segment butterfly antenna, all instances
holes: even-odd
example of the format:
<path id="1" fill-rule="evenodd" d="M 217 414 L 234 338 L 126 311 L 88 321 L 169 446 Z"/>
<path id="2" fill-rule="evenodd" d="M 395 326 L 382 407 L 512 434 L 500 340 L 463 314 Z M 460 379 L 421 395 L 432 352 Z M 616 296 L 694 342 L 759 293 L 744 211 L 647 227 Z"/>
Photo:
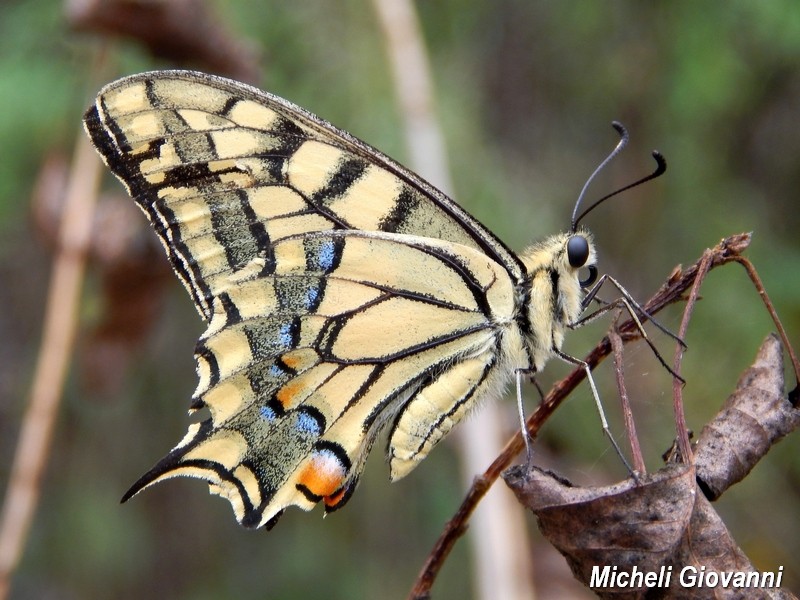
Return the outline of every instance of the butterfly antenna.
<path id="1" fill-rule="evenodd" d="M 624 149 L 628 142 L 629 138 L 628 132 L 622 124 L 616 121 L 612 121 L 612 126 L 620 136 L 620 140 L 608 156 L 603 160 L 586 181 L 575 204 L 572 215 L 571 226 L 571 232 L 575 232 L 579 221 L 595 206 L 599 203 L 598 201 L 576 218 L 579 208 L 589 186 L 598 173 L 604 169 L 606 165 Z"/>
<path id="2" fill-rule="evenodd" d="M 653 151 L 652 155 L 657 164 L 656 168 L 651 174 L 636 181 L 600 198 L 582 212 L 576 219 L 573 212 L 572 232 L 574 232 L 577 225 L 590 211 L 606 200 L 627 190 L 642 184 L 661 175 L 666 171 L 667 165 L 665 158 L 657 151 Z"/>

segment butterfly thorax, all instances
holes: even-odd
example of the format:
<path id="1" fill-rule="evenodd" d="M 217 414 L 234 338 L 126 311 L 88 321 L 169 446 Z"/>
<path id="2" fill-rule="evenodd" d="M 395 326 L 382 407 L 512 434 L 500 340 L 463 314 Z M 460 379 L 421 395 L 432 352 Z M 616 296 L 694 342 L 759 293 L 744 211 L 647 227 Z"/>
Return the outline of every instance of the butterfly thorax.
<path id="1" fill-rule="evenodd" d="M 523 305 L 520 312 L 521 328 L 524 332 L 530 367 L 539 372 L 545 364 L 562 345 L 566 327 L 578 319 L 582 310 L 582 291 L 579 274 L 581 268 L 571 267 L 567 253 L 567 244 L 573 233 L 562 233 L 548 238 L 528 248 L 519 256 L 525 266 L 527 275 L 523 285 Z M 597 262 L 594 247 L 589 232 L 581 232 L 588 242 L 589 255 L 584 267 L 592 266 Z"/>

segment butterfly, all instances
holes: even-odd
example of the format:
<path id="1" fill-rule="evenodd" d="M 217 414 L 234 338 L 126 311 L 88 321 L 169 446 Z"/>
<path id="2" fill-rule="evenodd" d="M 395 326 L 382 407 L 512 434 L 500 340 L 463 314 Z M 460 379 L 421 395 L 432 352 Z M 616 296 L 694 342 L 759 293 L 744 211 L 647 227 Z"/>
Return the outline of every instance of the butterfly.
<path id="1" fill-rule="evenodd" d="M 207 327 L 194 349 L 199 383 L 192 397 L 191 412 L 208 409 L 208 419 L 190 425 L 185 438 L 126 492 L 123 502 L 155 482 L 176 476 L 198 477 L 231 503 L 237 521 L 247 527 L 272 527 L 288 506 L 309 510 L 321 501 L 327 513 L 342 507 L 354 492 L 372 444 L 388 428 L 388 457 L 392 481 L 407 475 L 474 406 L 500 395 L 515 375 L 539 372 L 554 355 L 577 362 L 560 351 L 566 330 L 577 323 L 596 287 L 596 253 L 590 233 L 576 229 L 547 238 L 517 255 L 454 201 L 374 148 L 286 100 L 235 81 L 191 71 L 159 71 L 130 76 L 106 85 L 84 116 L 85 129 L 102 158 L 147 216 Z"/>

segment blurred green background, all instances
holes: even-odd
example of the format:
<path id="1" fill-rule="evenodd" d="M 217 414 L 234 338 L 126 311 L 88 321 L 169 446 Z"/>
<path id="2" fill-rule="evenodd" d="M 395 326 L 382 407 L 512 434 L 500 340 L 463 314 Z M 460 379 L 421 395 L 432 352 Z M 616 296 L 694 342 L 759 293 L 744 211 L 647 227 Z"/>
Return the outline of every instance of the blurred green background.
<path id="1" fill-rule="evenodd" d="M 622 281 L 636 298 L 647 299 L 677 263 L 689 264 L 724 235 L 752 230 L 754 240 L 749 252 L 794 342 L 800 331 L 800 204 L 800 5 L 794 0 L 708 2 L 468 1 L 440 0 L 416 4 L 432 62 L 437 101 L 453 169 L 456 199 L 515 249 L 567 226 L 573 202 L 588 175 L 616 141 L 609 121 L 622 120 L 633 136 L 628 150 L 593 184 L 590 200 L 651 170 L 650 149 L 659 148 L 670 164 L 666 175 L 602 206 L 586 220 L 600 250 L 601 269 Z M 15 577 L 11 598 L 403 598 L 445 521 L 453 514 L 465 490 L 452 445 L 444 444 L 410 477 L 391 486 L 378 448 L 349 506 L 326 519 L 290 510 L 270 534 L 239 529 L 226 503 L 207 495 L 205 484 L 184 480 L 163 484 L 120 507 L 119 496 L 185 433 L 188 398 L 196 385 L 192 349 L 203 327 L 179 284 L 170 278 L 143 334 L 123 349 L 128 359 L 106 358 L 104 373 L 96 373 L 97 328 L 105 316 L 101 269 L 90 267 L 82 305 L 82 329 L 61 412 L 41 502 L 24 559 Z M 0 3 L 0 410 L 0 493 L 4 492 L 38 347 L 53 241 L 33 191 L 45 157 L 72 152 L 83 112 L 102 83 L 136 71 L 182 65 L 153 60 L 135 40 L 115 40 L 69 27 L 62 1 Z M 259 55 L 259 86 L 305 107 L 404 162 L 406 155 L 382 38 L 372 5 L 364 0 L 295 2 L 219 0 L 208 4 L 221 23 Z M 697 431 L 713 415 L 773 326 L 742 268 L 731 266 L 710 273 L 690 328 L 684 368 L 689 426 Z M 785 567 L 784 584 L 800 591 L 800 442 L 795 435 L 778 446 L 745 481 L 728 492 L 717 506 L 741 547 L 762 571 Z M 585 385 L 548 423 L 538 444 L 541 457 L 575 479 L 610 481 L 625 476 L 602 434 Z M 673 438 L 670 380 L 644 345 L 627 348 L 626 376 L 650 469 Z M 433 590 L 437 598 L 472 597 L 469 546 L 461 541 Z M 569 337 L 565 350 L 579 356 L 592 347 L 609 324 L 605 322 Z M 622 437 L 609 363 L 597 375 L 617 435 Z M 513 432 L 516 411 L 512 397 L 484 409 L 502 412 Z M 661 322 L 676 332 L 682 310 L 677 306 L 661 314 Z M 103 80 L 92 70 L 103 45 L 108 57 Z M 554 364 L 540 380 L 545 385 L 568 371 Z M 655 334 L 656 343 L 669 358 L 674 348 L 665 337 Z M 528 517 L 534 545 L 544 544 Z M 109 176 L 106 190 L 122 189 Z"/>

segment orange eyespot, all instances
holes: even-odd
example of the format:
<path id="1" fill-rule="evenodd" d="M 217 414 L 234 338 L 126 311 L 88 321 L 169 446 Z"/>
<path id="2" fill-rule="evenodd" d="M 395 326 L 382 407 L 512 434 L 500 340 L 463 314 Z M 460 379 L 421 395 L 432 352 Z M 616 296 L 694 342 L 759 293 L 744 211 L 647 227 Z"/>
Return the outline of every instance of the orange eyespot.
<path id="1" fill-rule="evenodd" d="M 339 490 L 347 473 L 346 468 L 335 454 L 328 450 L 320 450 L 315 452 L 298 478 L 298 484 L 303 486 L 314 496 L 326 498 L 326 504 L 330 503 L 335 504 L 331 495 Z"/>

